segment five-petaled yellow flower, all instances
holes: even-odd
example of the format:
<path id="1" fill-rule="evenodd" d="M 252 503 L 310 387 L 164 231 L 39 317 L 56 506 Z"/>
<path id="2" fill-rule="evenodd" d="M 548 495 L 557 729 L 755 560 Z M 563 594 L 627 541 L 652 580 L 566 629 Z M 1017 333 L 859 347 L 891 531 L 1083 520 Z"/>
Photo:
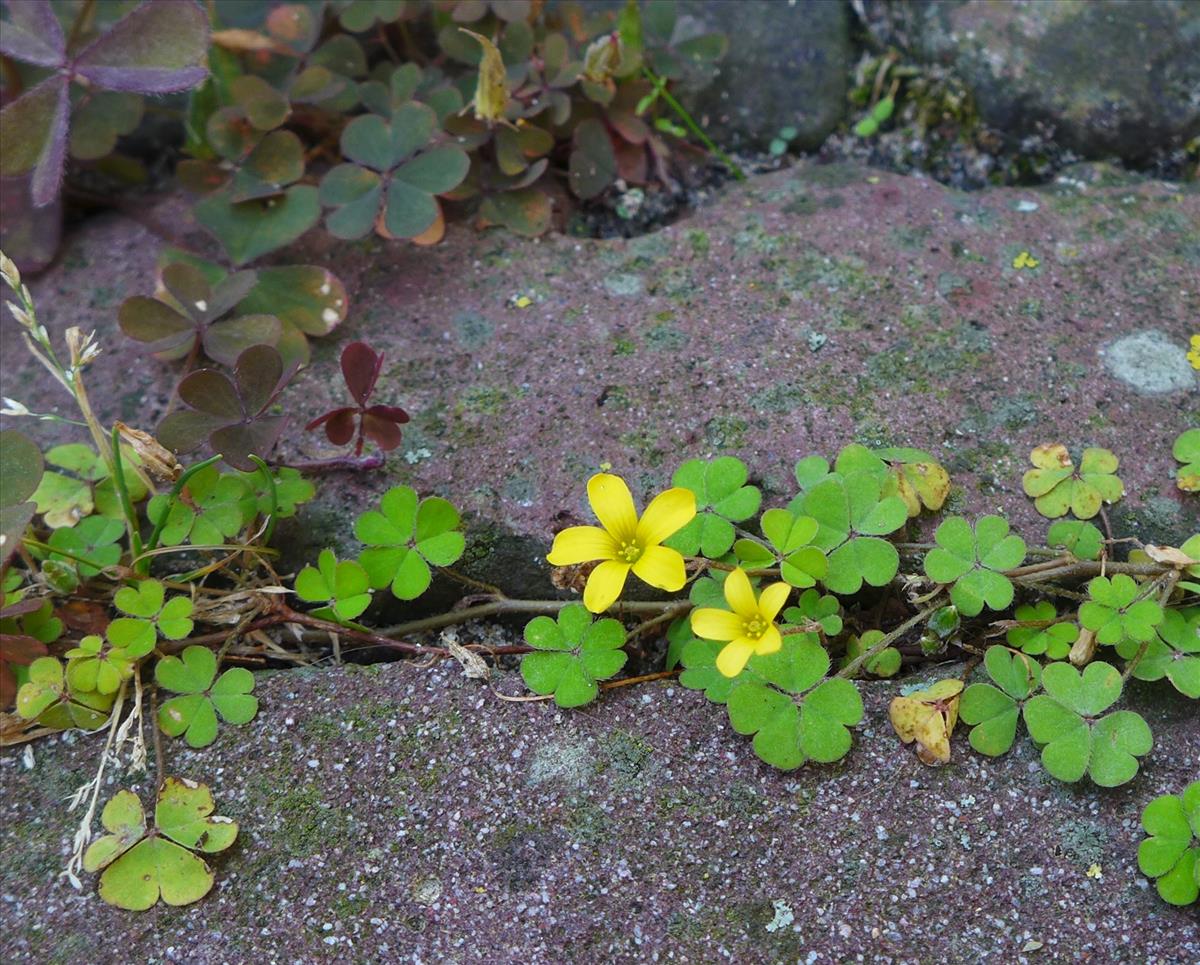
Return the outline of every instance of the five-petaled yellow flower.
<path id="1" fill-rule="evenodd" d="M 693 611 L 691 618 L 692 631 L 698 636 L 706 639 L 729 642 L 718 654 L 716 666 L 725 677 L 734 678 L 741 672 L 752 655 L 762 655 L 779 651 L 782 645 L 782 637 L 774 620 L 786 601 L 791 588 L 787 583 L 777 582 L 765 588 L 757 599 L 746 573 L 740 567 L 729 573 L 724 583 L 724 593 L 731 610 L 704 608 Z"/>
<path id="2" fill-rule="evenodd" d="M 660 545 L 690 521 L 696 514 L 695 495 L 685 488 L 671 488 L 652 500 L 639 520 L 632 496 L 624 480 L 615 475 L 600 472 L 588 481 L 589 502 L 602 527 L 590 526 L 570 527 L 557 534 L 547 559 L 552 565 L 563 566 L 601 560 L 588 577 L 583 597 L 584 604 L 590 612 L 599 613 L 609 608 L 620 596 L 630 570 L 650 586 L 673 592 L 681 589 L 686 581 L 684 560 L 680 552 Z"/>

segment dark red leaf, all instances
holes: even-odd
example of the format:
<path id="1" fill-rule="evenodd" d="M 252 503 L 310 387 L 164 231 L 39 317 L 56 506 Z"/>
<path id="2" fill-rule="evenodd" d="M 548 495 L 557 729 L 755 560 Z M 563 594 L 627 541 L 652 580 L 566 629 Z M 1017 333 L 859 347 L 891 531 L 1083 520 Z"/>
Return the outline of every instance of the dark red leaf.
<path id="1" fill-rule="evenodd" d="M 325 425 L 326 434 L 331 443 L 339 446 L 348 444 L 353 438 L 355 434 L 355 416 L 359 410 L 350 407 L 346 407 L 330 413 L 329 418 Z"/>
<path id="2" fill-rule="evenodd" d="M 383 353 L 376 354 L 371 348 L 360 340 L 346 345 L 341 357 L 341 367 L 348 388 L 360 407 L 365 407 L 373 391 L 383 363 Z"/>
<path id="3" fill-rule="evenodd" d="M 7 662 L 23 665 L 28 665 L 35 659 L 47 655 L 48 651 L 43 642 L 31 636 L 23 634 L 0 634 L 0 659 Z"/>
<path id="4" fill-rule="evenodd" d="M 401 443 L 402 433 L 400 427 L 395 421 L 374 414 L 372 409 L 362 414 L 363 433 L 378 445 L 381 450 L 386 451 L 394 450 Z"/>

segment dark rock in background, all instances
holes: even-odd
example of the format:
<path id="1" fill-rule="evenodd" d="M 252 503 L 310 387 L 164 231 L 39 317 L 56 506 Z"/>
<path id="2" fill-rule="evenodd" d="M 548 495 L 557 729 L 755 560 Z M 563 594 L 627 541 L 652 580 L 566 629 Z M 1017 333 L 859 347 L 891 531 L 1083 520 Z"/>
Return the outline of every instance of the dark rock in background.
<path id="1" fill-rule="evenodd" d="M 846 4 L 824 0 L 803 0 L 793 3 L 776 0 L 686 0 L 679 4 L 680 15 L 693 18 L 707 28 L 728 34 L 730 50 L 720 65 L 714 83 L 700 92 L 684 97 L 684 102 L 711 137 L 722 147 L 733 150 L 764 150 L 783 127 L 795 127 L 798 133 L 792 143 L 793 149 L 810 150 L 819 147 L 845 114 L 847 81 L 854 57 L 850 37 L 850 10 Z"/>
<path id="2" fill-rule="evenodd" d="M 973 92 L 983 120 L 1015 146 L 1022 138 L 1037 136 L 1088 157 L 1117 156 L 1132 163 L 1147 160 L 1157 151 L 1181 147 L 1200 133 L 1200 4 L 1183 0 L 1091 0 L 1087 2 L 985 2 L 922 2 L 873 5 L 869 17 L 890 21 L 892 39 L 920 58 L 954 67 Z"/>

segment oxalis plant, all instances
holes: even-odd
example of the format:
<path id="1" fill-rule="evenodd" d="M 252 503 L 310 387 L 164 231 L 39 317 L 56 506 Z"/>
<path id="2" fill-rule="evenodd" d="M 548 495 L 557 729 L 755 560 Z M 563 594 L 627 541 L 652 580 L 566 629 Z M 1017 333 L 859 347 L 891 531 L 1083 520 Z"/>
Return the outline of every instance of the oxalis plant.
<path id="1" fill-rule="evenodd" d="M 277 521 L 299 513 L 316 489 L 297 467 L 270 459 L 285 426 L 269 405 L 285 391 L 289 369 L 276 346 L 253 345 L 236 355 L 231 373 L 198 368 L 180 384 L 184 409 L 147 428 L 100 423 L 87 392 L 87 369 L 102 347 L 77 329 L 67 329 L 62 353 L 38 320 L 31 294 L 11 261 L 0 256 L 0 274 L 17 297 L 9 304 L 32 353 L 75 402 L 85 440 L 43 451 L 23 433 L 6 429 L 0 509 L 0 698 L 16 712 L 0 717 L 0 741 L 11 746 L 70 729 L 104 733 L 95 773 L 69 803 L 82 812 L 65 876 L 77 888 L 94 871 L 102 900 L 130 910 L 197 901 L 211 890 L 223 852 L 237 846 L 237 815 L 221 816 L 208 786 L 167 766 L 176 740 L 203 749 L 261 712 L 250 665 L 306 660 L 311 648 L 369 647 L 428 660 L 457 659 L 471 678 L 491 674 L 479 645 L 460 645 L 448 631 L 437 646 L 410 637 L 483 617 L 525 615 L 524 643 L 486 651 L 494 659 L 519 658 L 522 679 L 534 695 L 566 708 L 588 705 L 614 687 L 671 677 L 720 706 L 760 759 L 781 770 L 831 763 L 851 753 L 864 716 L 861 681 L 896 676 L 908 665 L 966 660 L 961 674 L 900 688 L 888 710 L 894 731 L 929 766 L 949 761 L 960 725 L 975 753 L 998 757 L 1028 739 L 1053 779 L 1112 787 L 1130 782 L 1156 737 L 1125 691 L 1131 677 L 1200 700 L 1200 533 L 1174 546 L 1142 545 L 1109 533 L 1104 506 L 1122 497 L 1117 456 L 1091 447 L 1077 457 L 1058 442 L 1035 448 L 1025 487 L 1051 520 L 1040 546 L 1029 543 L 1000 515 L 942 517 L 926 543 L 908 540 L 925 516 L 941 512 L 952 487 L 948 471 L 927 451 L 847 445 L 832 459 L 808 455 L 795 466 L 795 496 L 768 508 L 745 463 L 729 456 L 686 461 L 642 510 L 619 474 L 599 471 L 585 487 L 596 522 L 557 532 L 547 558 L 566 599 L 514 599 L 453 569 L 468 547 L 461 515 L 452 502 L 399 483 L 352 523 L 361 550 L 341 559 L 329 548 L 292 577 L 277 572 L 270 543 Z M 398 445 L 406 411 L 376 396 L 383 357 L 354 342 L 341 355 L 349 403 L 308 423 L 355 452 L 336 466 L 355 466 Z M 1196 901 L 1200 860 L 1199 785 L 1147 804 L 1139 863 L 1166 902 Z M 439 578 L 462 582 L 471 598 L 461 606 L 386 628 L 372 628 L 372 602 L 381 594 L 406 602 L 420 599 Z M 205 349 L 205 333 L 224 321 L 210 306 L 182 323 L 168 353 Z M 131 775 L 146 770 L 154 753 L 153 800 L 124 787 L 101 802 L 111 767 Z M 1185 493 L 1194 448 L 1191 429 L 1174 446 Z M 643 674 L 620 677 L 633 653 L 660 663 Z M 178 455 L 207 447 L 215 454 L 183 464 Z M 38 416 L 11 399 L 6 414 Z M 69 630 L 62 606 L 74 598 Z"/>

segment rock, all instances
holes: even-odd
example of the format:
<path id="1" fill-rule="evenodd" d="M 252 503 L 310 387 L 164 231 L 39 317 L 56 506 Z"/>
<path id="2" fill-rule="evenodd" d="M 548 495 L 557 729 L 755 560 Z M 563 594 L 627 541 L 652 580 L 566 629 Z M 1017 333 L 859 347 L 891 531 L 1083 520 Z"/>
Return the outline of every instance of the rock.
<path id="1" fill-rule="evenodd" d="M 19 747 L 0 753 L 5 819 L 0 825 L 0 958 L 7 962 L 184 960 L 202 965 L 227 961 L 642 962 L 654 960 L 763 962 L 916 961 L 1020 961 L 1027 943 L 1040 942 L 1036 962 L 1191 962 L 1200 960 L 1200 924 L 1193 909 L 1167 906 L 1137 869 L 1140 811 L 1156 794 L 1179 793 L 1200 771 L 1200 719 L 1191 703 L 1162 684 L 1133 686 L 1129 704 L 1144 713 L 1156 737 L 1135 781 L 1114 789 L 1062 784 L 1047 777 L 1024 734 L 1008 754 L 992 760 L 972 752 L 959 728 L 948 767 L 927 768 L 891 733 L 886 708 L 896 683 L 863 683 L 866 716 L 844 761 L 781 774 L 755 759 L 749 739 L 732 732 L 724 709 L 668 681 L 612 690 L 584 712 L 563 712 L 550 703 L 507 702 L 445 662 L 427 670 L 411 663 L 258 675 L 259 717 L 244 727 L 222 726 L 215 744 L 201 752 L 167 740 L 168 773 L 210 784 L 219 812 L 240 822 L 240 837 L 230 852 L 209 856 L 218 884 L 199 904 L 132 915 L 100 903 L 92 875 L 76 893 L 58 878 L 78 816 L 63 803 L 95 770 L 98 741 L 53 737 L 33 744 L 34 768 L 25 770 Z M 131 786 L 149 802 L 155 775 L 110 772 L 100 800 Z M 491 682 L 507 697 L 524 692 L 519 675 L 509 672 Z M 952 676 L 962 668 L 940 667 L 929 676 Z"/>
<path id="2" fill-rule="evenodd" d="M 602 241 L 556 235 L 533 241 L 451 224 L 445 244 L 425 249 L 373 240 L 349 246 L 318 233 L 275 260 L 326 265 L 346 282 L 351 313 L 335 338 L 315 341 L 313 363 L 281 397 L 293 424 L 278 455 L 285 460 L 327 455 L 324 435 L 299 431 L 306 421 L 347 399 L 336 365 L 344 341 L 362 338 L 387 356 L 375 401 L 403 405 L 414 418 L 383 472 L 321 476 L 317 502 L 279 527 L 284 573 L 312 560 L 325 545 L 356 556 L 351 521 L 396 483 L 447 496 L 468 514 L 467 573 L 527 597 L 552 593 L 543 556 L 556 529 L 590 519 L 583 483 L 604 462 L 626 476 L 643 505 L 685 458 L 727 453 L 743 457 L 775 506 L 795 493 L 791 467 L 802 455 L 834 452 L 852 440 L 929 448 L 950 467 L 956 513 L 1005 512 L 1028 541 L 1040 541 L 1047 526 L 1020 489 L 1032 448 L 1060 440 L 1075 452 L 1094 444 L 1117 452 L 1127 493 L 1119 508 L 1138 514 L 1156 494 L 1171 502 L 1179 540 L 1200 529 L 1198 502 L 1170 486 L 1173 440 L 1193 419 L 1195 393 L 1183 386 L 1163 395 L 1144 395 L 1109 371 L 1097 352 L 1150 321 L 1181 365 L 1200 299 L 1200 194 L 1189 188 L 1133 178 L 1110 184 L 1102 169 L 1081 169 L 1050 187 L 961 193 L 926 180 L 843 166 L 804 164 L 731 187 L 694 216 L 650 236 Z M 105 352 L 86 373 L 90 394 L 102 417 L 153 429 L 178 378 L 177 368 L 139 355 L 117 330 L 115 310 L 125 296 L 152 291 L 159 240 L 128 218 L 105 214 L 72 229 L 61 259 L 31 286 L 41 317 L 58 340 L 68 324 L 96 330 Z M 66 396 L 26 354 L 13 323 L 0 331 L 0 392 L 36 410 L 71 415 Z M 202 234 L 186 232 L 186 208 L 169 196 L 145 207 L 146 222 L 184 226 L 179 241 L 207 251 Z M 42 440 L 81 438 L 71 427 L 27 421 L 22 427 Z"/>
<path id="3" fill-rule="evenodd" d="M 1105 365 L 1113 375 L 1142 394 L 1155 395 L 1195 389 L 1197 382 L 1196 374 L 1186 358 L 1187 347 L 1157 330 L 1151 329 L 1121 337 L 1100 349 Z"/>
<path id="4" fill-rule="evenodd" d="M 906 25 L 911 47 L 922 57 L 953 65 L 972 89 L 983 120 L 1015 144 L 1023 138 L 1035 134 L 1090 158 L 1115 155 L 1130 161 L 1144 160 L 1156 152 L 1180 147 L 1200 132 L 1200 5 L 1182 0 L 1090 0 L 1086 2 L 1048 2 L 971 0 L 953 3 L 921 3 L 895 9 Z"/>
<path id="5" fill-rule="evenodd" d="M 848 72 L 852 62 L 848 5 L 827 0 L 802 0 L 785 3 L 774 0 L 743 0 L 717 3 L 686 0 L 678 5 L 681 14 L 728 36 L 731 44 L 712 84 L 695 94 L 683 93 L 683 101 L 715 143 L 730 150 L 765 150 L 783 127 L 794 127 L 798 133 L 791 143 L 793 149 L 815 150 L 845 115 Z"/>

